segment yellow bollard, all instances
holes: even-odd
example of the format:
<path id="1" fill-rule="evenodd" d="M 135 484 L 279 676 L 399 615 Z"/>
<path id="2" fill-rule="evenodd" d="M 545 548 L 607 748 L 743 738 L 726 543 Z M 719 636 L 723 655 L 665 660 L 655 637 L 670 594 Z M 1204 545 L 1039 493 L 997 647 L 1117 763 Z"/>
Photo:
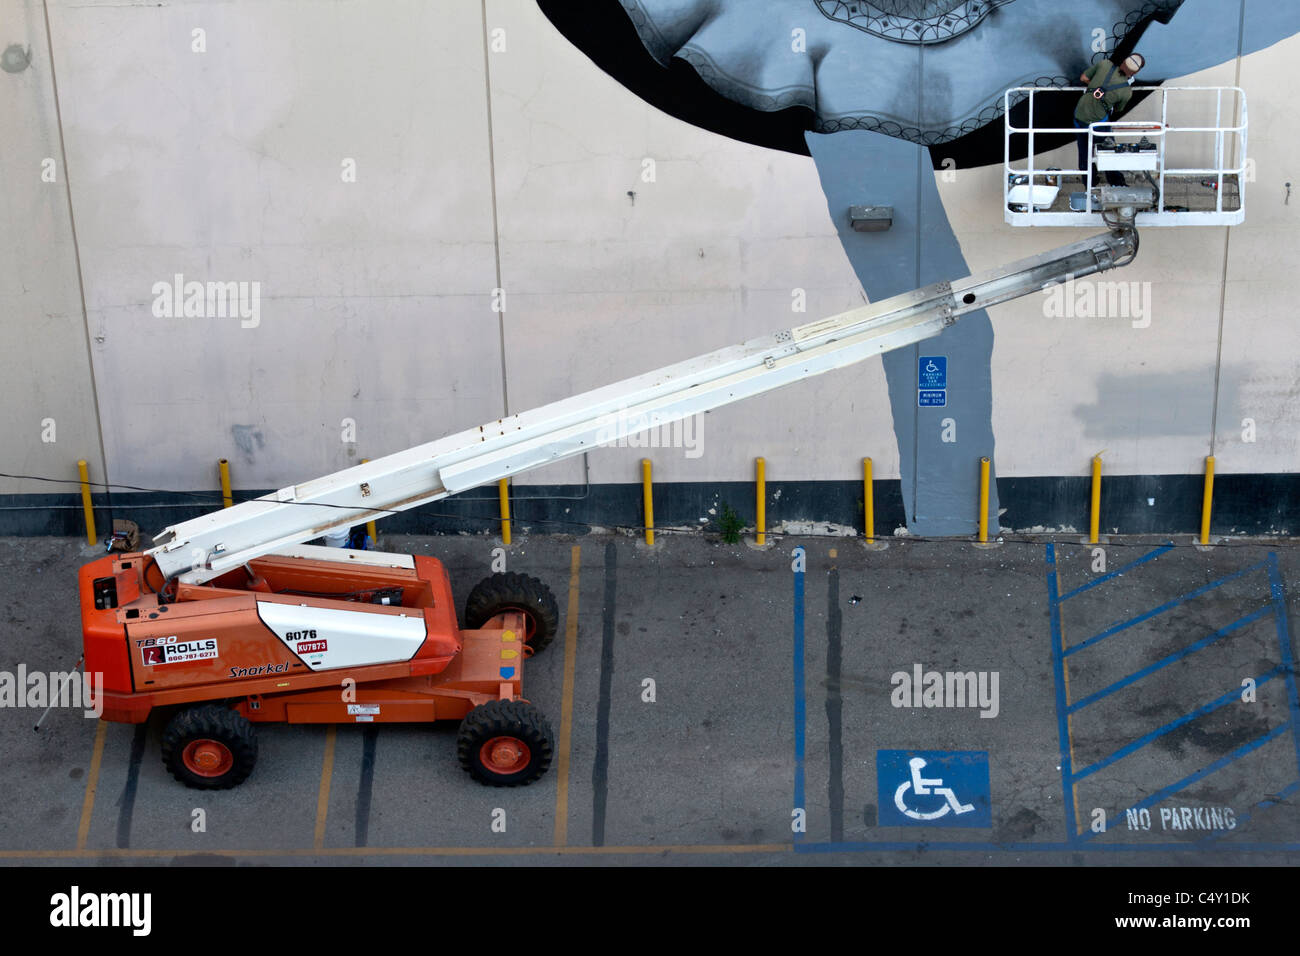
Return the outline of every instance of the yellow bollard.
<path id="1" fill-rule="evenodd" d="M 230 508 L 233 504 L 233 500 L 230 479 L 229 464 L 227 458 L 220 458 L 219 463 L 220 484 L 222 496 L 223 508 Z"/>
<path id="2" fill-rule="evenodd" d="M 982 457 L 980 461 L 980 468 L 978 541 L 982 544 L 987 543 L 988 525 L 989 490 L 990 458 Z"/>
<path id="3" fill-rule="evenodd" d="M 874 504 L 873 481 L 873 463 L 871 457 L 865 457 L 863 461 L 863 476 L 865 521 L 864 525 L 866 539 L 869 544 L 874 541 Z"/>
<path id="4" fill-rule="evenodd" d="M 1089 533 L 1088 544 L 1099 544 L 1101 477 L 1102 458 L 1100 454 L 1096 454 L 1092 460 L 1091 485 L 1091 500 Z"/>
<path id="5" fill-rule="evenodd" d="M 498 481 L 501 518 L 501 535 L 503 544 L 511 545 L 511 530 L 509 506 L 508 480 L 503 478 Z"/>
<path id="6" fill-rule="evenodd" d="M 377 530 L 375 521 L 372 519 L 366 523 L 367 534 L 370 538 L 373 547 L 377 548 Z M 368 463 L 370 459 L 366 458 L 362 458 L 362 464 Z"/>
<path id="7" fill-rule="evenodd" d="M 1210 526 L 1215 468 L 1215 457 L 1212 455 L 1205 458 L 1205 477 L 1201 525 L 1200 544 L 1205 545 L 1210 545 Z"/>
<path id="8" fill-rule="evenodd" d="M 87 464 L 86 460 L 78 460 L 78 467 L 82 499 L 85 516 L 87 540 L 89 545 L 93 546 L 97 544 L 97 539 Z"/>
<path id="9" fill-rule="evenodd" d="M 761 457 L 756 457 L 756 527 L 755 544 L 760 547 L 765 545 L 766 541 L 765 526 L 765 459 Z"/>
<path id="10" fill-rule="evenodd" d="M 651 547 L 655 544 L 652 486 L 652 463 L 650 459 L 646 458 L 641 461 L 642 471 L 644 515 L 644 526 L 645 544 Z"/>

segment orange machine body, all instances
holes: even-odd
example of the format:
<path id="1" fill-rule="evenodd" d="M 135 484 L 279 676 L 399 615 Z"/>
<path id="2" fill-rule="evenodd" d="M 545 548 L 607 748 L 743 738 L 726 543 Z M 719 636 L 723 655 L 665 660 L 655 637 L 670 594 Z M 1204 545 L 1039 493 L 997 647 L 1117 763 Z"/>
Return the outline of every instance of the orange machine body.
<path id="1" fill-rule="evenodd" d="M 207 701 L 226 701 L 250 721 L 303 723 L 418 721 L 463 718 L 475 705 L 521 696 L 525 624 L 523 612 L 503 611 L 477 631 L 458 628 L 450 583 L 440 561 L 417 555 L 406 568 L 268 555 L 204 584 L 173 584 L 165 588 L 161 573 L 148 555 L 132 553 L 104 557 L 81 568 L 79 580 L 86 672 L 103 674 L 104 719 L 139 724 L 157 707 Z"/>

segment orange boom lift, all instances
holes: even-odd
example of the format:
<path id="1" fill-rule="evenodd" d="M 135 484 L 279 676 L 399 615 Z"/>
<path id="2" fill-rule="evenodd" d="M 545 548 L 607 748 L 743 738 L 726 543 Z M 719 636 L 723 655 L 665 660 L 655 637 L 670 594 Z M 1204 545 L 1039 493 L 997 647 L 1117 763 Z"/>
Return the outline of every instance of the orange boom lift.
<path id="1" fill-rule="evenodd" d="M 458 753 L 463 767 L 480 782 L 498 786 L 526 785 L 544 773 L 552 760 L 553 736 L 545 717 L 521 696 L 524 660 L 551 642 L 559 619 L 555 599 L 543 582 L 521 574 L 494 574 L 472 589 L 464 610 L 466 628 L 459 627 L 450 586 L 443 564 L 433 558 L 359 552 L 303 547 L 294 555 L 267 555 L 201 584 L 165 580 L 153 555 L 140 553 L 104 557 L 81 568 L 79 584 L 87 671 L 104 674 L 104 720 L 144 722 L 155 708 L 177 708 L 163 734 L 163 761 L 180 782 L 199 789 L 222 789 L 241 783 L 253 769 L 258 749 L 252 724 L 264 722 L 312 723 L 461 720 Z"/>
<path id="2" fill-rule="evenodd" d="M 433 501 L 932 337 L 967 313 L 1132 262 L 1138 251 L 1135 217 L 1157 205 L 1156 189 L 1099 187 L 1089 190 L 1089 202 L 1111 231 L 980 275 L 935 284 L 844 313 L 758 338 L 266 495 L 165 529 L 149 551 L 104 557 L 81 568 L 80 587 L 86 670 L 104 674 L 106 720 L 140 723 L 157 708 L 171 711 L 162 744 L 164 765 L 185 785 L 208 789 L 233 787 L 251 774 L 258 751 L 252 724 L 459 720 L 458 760 L 477 781 L 498 787 L 528 784 L 548 770 L 554 737 L 542 713 L 523 697 L 523 671 L 528 658 L 551 642 L 559 625 L 556 599 L 542 581 L 520 574 L 494 574 L 471 590 L 459 624 L 447 573 L 434 558 L 312 546 L 301 542 Z"/>

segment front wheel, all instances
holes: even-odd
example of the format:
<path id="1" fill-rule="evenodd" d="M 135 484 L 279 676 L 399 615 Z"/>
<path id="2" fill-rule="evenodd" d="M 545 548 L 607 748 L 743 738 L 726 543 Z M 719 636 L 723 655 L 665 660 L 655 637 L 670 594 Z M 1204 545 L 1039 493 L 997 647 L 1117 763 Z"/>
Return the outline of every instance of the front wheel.
<path id="1" fill-rule="evenodd" d="M 496 615 L 505 611 L 521 611 L 525 617 L 524 643 L 530 653 L 536 653 L 551 643 L 558 629 L 558 606 L 552 591 L 539 579 L 519 573 L 509 572 L 494 574 L 478 583 L 469 594 L 465 606 L 465 626 L 469 629 L 479 629 Z"/>
<path id="2" fill-rule="evenodd" d="M 182 710 L 171 719 L 164 732 L 162 744 L 163 763 L 173 777 L 188 787 L 207 790 L 228 789 L 244 781 L 252 771 L 257 757 L 257 745 L 255 733 L 249 721 L 231 709 L 219 705 L 207 704 Z"/>
<path id="3" fill-rule="evenodd" d="M 458 757 L 463 768 L 479 782 L 490 786 L 507 787 L 526 785 L 541 777 L 549 768 L 553 755 L 554 739 L 551 727 L 539 710 L 525 701 L 497 700 L 475 707 L 462 721 L 458 735 Z"/>

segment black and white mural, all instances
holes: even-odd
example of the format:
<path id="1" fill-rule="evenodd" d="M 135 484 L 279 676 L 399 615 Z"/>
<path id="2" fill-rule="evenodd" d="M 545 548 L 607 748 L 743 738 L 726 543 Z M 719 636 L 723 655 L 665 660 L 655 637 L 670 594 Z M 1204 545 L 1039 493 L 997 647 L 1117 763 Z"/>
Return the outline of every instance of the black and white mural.
<path id="1" fill-rule="evenodd" d="M 1082 71 L 1104 57 L 1117 59 L 1138 50 L 1146 61 L 1141 82 L 1152 85 L 1226 62 L 1300 32 L 1300 4 L 1243 0 L 595 0 L 589 3 L 538 0 L 547 18 L 592 61 L 648 102 L 688 122 L 760 146 L 809 155 L 815 161 L 831 216 L 863 288 L 873 300 L 969 272 L 930 171 L 1001 163 L 1004 92 L 1011 87 L 1077 85 Z M 949 396 L 945 408 L 917 407 L 918 346 L 883 356 L 902 471 L 902 491 L 909 530 L 915 534 L 968 534 L 977 523 L 976 461 L 985 454 L 996 464 L 993 401 L 1016 401 L 1015 386 L 991 381 L 993 329 L 986 313 L 975 313 L 923 346 L 925 353 L 947 356 Z M 844 213 L 854 204 L 888 204 L 896 210 L 892 229 L 882 233 L 856 233 Z M 957 447 L 940 438 L 949 421 L 961 431 Z M 1071 124 L 1065 105 L 1058 125 Z M 999 512 L 995 492 L 990 516 Z M 1064 141 L 1046 140 L 1044 150 Z"/>

